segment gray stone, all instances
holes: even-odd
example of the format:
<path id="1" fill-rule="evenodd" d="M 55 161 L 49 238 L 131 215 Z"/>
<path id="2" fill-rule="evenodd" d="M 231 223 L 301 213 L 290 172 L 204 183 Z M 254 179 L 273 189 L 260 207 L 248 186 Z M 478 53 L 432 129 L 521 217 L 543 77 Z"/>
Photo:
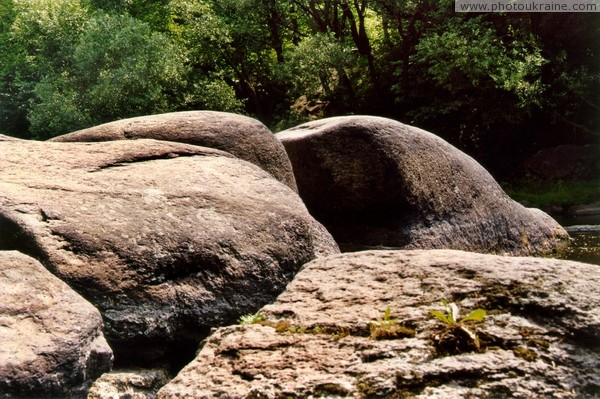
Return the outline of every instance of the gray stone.
<path id="1" fill-rule="evenodd" d="M 259 121 L 249 117 L 229 113 L 213 111 L 186 111 L 138 117 L 120 120 L 81 130 L 54 138 L 49 141 L 72 142 L 91 142 L 147 138 L 152 139 L 178 142 L 213 148 L 228 152 L 237 157 L 252 163 L 267 171 L 277 179 L 296 191 L 297 190 L 290 162 L 283 147 L 270 130 Z"/>
<path id="2" fill-rule="evenodd" d="M 167 383 L 169 382 L 169 375 L 165 369 L 132 369 L 130 370 L 116 370 L 110 373 L 106 373 L 96 380 L 88 392 L 88 399 L 117 399 L 121 398 L 134 399 L 154 399 L 158 390 Z"/>
<path id="3" fill-rule="evenodd" d="M 111 368 L 113 355 L 102 333 L 102 319 L 100 314 L 92 305 L 44 268 L 38 261 L 16 251 L 0 251 L 0 359 L 0 397 L 23 396 L 37 397 L 42 396 L 82 396 L 93 380 Z"/>
<path id="4" fill-rule="evenodd" d="M 261 398 L 306 397 L 401 398 L 600 397 L 600 352 L 600 269 L 594 265 L 552 259 L 504 257 L 451 250 L 412 250 L 408 251 L 372 251 L 342 254 L 316 260 L 306 265 L 275 303 L 266 306 L 260 311 L 265 320 L 258 324 L 219 328 L 209 337 L 196 358 L 159 392 L 158 398 L 190 397 L 201 398 Z M 478 308 L 488 311 L 483 321 L 462 324 L 478 335 L 479 349 L 465 337 L 432 316 L 430 310 L 444 310 L 440 303 L 443 298 L 458 305 L 462 315 Z M 386 327 L 385 310 L 390 309 L 387 327 L 402 326 L 408 329 L 386 339 L 371 339 L 372 327 Z"/>
<path id="5" fill-rule="evenodd" d="M 172 142 L 142 139 L 94 143 L 70 143 L 15 141 L 0 141 L 2 171 L 0 178 L 0 248 L 21 250 L 41 260 L 45 266 L 94 304 L 102 312 L 106 325 L 106 335 L 118 358 L 157 359 L 172 354 L 167 342 L 178 346 L 187 341 L 193 346 L 214 326 L 230 323 L 242 314 L 256 309 L 273 300 L 285 287 L 302 265 L 318 256 L 340 252 L 330 234 L 310 216 L 297 194 L 257 166 L 218 150 Z"/>
<path id="6" fill-rule="evenodd" d="M 359 249 L 389 247 L 411 249 L 426 249 L 445 248 L 487 253 L 525 255 L 551 252 L 568 240 L 568 235 L 557 222 L 541 211 L 525 208 L 508 197 L 488 172 L 473 159 L 431 133 L 384 118 L 364 116 L 350 116 L 331 118 L 310 122 L 277 134 L 291 159 L 299 192 L 311 213 L 328 228 L 343 249 Z"/>
<path id="7" fill-rule="evenodd" d="M 571 234 L 586 233 L 600 233 L 600 225 L 575 225 L 571 226 L 565 227 L 566 231 L 567 231 Z"/>

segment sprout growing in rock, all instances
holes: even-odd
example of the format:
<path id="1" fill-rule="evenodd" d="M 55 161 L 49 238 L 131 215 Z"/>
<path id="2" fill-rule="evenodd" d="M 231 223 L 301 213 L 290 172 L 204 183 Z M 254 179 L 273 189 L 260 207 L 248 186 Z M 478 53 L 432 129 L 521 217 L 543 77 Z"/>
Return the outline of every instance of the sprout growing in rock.
<path id="1" fill-rule="evenodd" d="M 481 322 L 483 321 L 487 313 L 484 309 L 476 309 L 467 314 L 465 317 L 460 318 L 460 312 L 458 306 L 454 303 L 448 303 L 445 299 L 440 302 L 444 307 L 445 312 L 437 310 L 430 310 L 429 313 L 446 326 L 441 333 L 436 336 L 437 347 L 443 352 L 453 352 L 453 353 L 466 351 L 470 349 L 480 350 L 480 343 L 476 331 L 469 326 L 469 324 Z"/>
<path id="2" fill-rule="evenodd" d="M 238 323 L 241 325 L 260 324 L 258 323 L 265 321 L 264 317 L 260 311 L 257 312 L 253 314 L 245 314 L 241 316 L 238 320 Z"/>
<path id="3" fill-rule="evenodd" d="M 401 338 L 414 337 L 416 333 L 413 329 L 408 328 L 399 324 L 397 319 L 391 317 L 391 308 L 388 306 L 385 311 L 383 317 L 376 322 L 369 322 L 370 338 L 375 340 L 390 339 L 397 339 Z"/>

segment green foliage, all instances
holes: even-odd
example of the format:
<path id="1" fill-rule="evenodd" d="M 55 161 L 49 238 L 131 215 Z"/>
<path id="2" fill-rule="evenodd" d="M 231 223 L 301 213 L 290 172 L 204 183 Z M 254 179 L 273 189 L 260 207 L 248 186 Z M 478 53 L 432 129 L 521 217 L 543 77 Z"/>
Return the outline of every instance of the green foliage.
<path id="1" fill-rule="evenodd" d="M 186 102 L 189 104 L 194 104 L 194 108 L 212 110 L 216 110 L 237 113 L 244 113 L 244 102 L 236 97 L 235 90 L 223 80 L 210 73 L 206 78 L 200 79 L 193 84 L 193 89 L 186 95 Z"/>
<path id="2" fill-rule="evenodd" d="M 431 130 L 488 165 L 519 167 L 513 156 L 517 148 L 525 154 L 539 148 L 562 144 L 594 144 L 600 130 L 600 54 L 594 44 L 600 32 L 600 21 L 595 15 L 583 13 L 513 14 L 507 15 L 454 13 L 452 0 L 354 0 L 156 0 L 2 0 L 0 10 L 0 131 L 23 137 L 45 138 L 94 124 L 130 116 L 176 110 L 211 109 L 251 114 L 270 126 L 287 127 L 309 119 L 344 114 L 372 114 L 390 117 Z"/>
<path id="3" fill-rule="evenodd" d="M 20 125 L 25 119 L 25 115 L 21 108 L 23 103 L 23 97 L 14 82 L 15 76 L 15 68 L 18 57 L 16 48 L 10 34 L 10 29 L 17 14 L 12 1 L 2 1 L 0 4 L 0 54 L 3 54 L 0 58 L 0 134 L 5 134 L 21 130 L 25 130 Z"/>
<path id="4" fill-rule="evenodd" d="M 430 91 L 427 96 L 417 96 L 414 108 L 408 113 L 416 122 L 436 131 L 444 131 L 454 143 L 476 154 L 480 147 L 490 145 L 482 140 L 495 141 L 500 127 L 519 126 L 538 110 L 543 101 L 546 88 L 542 81 L 542 70 L 547 61 L 542 55 L 542 49 L 534 35 L 509 20 L 498 26 L 488 20 L 486 15 L 464 20 L 455 16 L 446 19 L 440 26 L 422 37 L 416 45 L 414 54 L 410 56 L 415 78 L 416 85 L 429 87 Z M 400 85 L 395 85 L 396 90 L 407 89 Z"/>
<path id="5" fill-rule="evenodd" d="M 171 93 L 176 92 L 182 73 L 182 61 L 179 49 L 162 34 L 151 30 L 148 25 L 131 17 L 97 13 L 87 20 L 72 51 L 69 68 L 44 76 L 33 88 L 34 95 L 28 116 L 32 133 L 38 138 L 46 138 L 96 124 L 127 117 L 164 112 L 170 110 L 173 100 Z"/>
<path id="6" fill-rule="evenodd" d="M 166 30 L 170 16 L 168 10 L 169 0 L 155 0 L 151 1 L 141 0 L 81 0 L 81 3 L 92 10 L 100 10 L 107 13 L 121 15 L 128 15 L 148 24 L 155 30 L 162 31 Z"/>
<path id="7" fill-rule="evenodd" d="M 350 67 L 354 61 L 352 53 L 352 48 L 343 44 L 326 34 L 316 34 L 300 42 L 298 46 L 291 49 L 288 55 L 286 64 L 281 66 L 281 79 L 286 80 L 291 86 L 291 95 L 295 98 L 305 95 L 309 98 L 331 99 L 342 83 L 341 80 L 344 69 Z"/>
<path id="8" fill-rule="evenodd" d="M 393 339 L 405 338 L 410 337 L 414 337 L 416 333 L 413 329 L 400 325 L 397 319 L 391 317 L 391 308 L 387 306 L 382 318 L 378 319 L 378 321 L 369 323 L 370 334 L 369 338 L 374 340 Z"/>
<path id="9" fill-rule="evenodd" d="M 483 309 L 476 309 L 460 319 L 460 312 L 458 306 L 454 303 L 448 303 L 445 299 L 440 302 L 444 308 L 444 312 L 437 310 L 430 310 L 430 314 L 445 325 L 444 329 L 437 338 L 438 347 L 445 347 L 452 351 L 461 350 L 466 347 L 472 346 L 475 350 L 480 350 L 480 342 L 477 333 L 468 324 L 481 322 L 485 319 L 487 312 Z"/>
<path id="10" fill-rule="evenodd" d="M 482 322 L 486 315 L 486 311 L 482 309 L 477 309 L 472 311 L 466 316 L 460 319 L 459 318 L 459 310 L 458 306 L 454 303 L 449 303 L 445 300 L 442 300 L 441 303 L 444 307 L 446 313 L 436 310 L 430 310 L 430 314 L 437 318 L 440 321 L 452 327 L 456 326 L 465 322 L 469 321 Z"/>
<path id="11" fill-rule="evenodd" d="M 75 0 L 54 1 L 50 0 L 24 0 L 3 2 L 2 25 L 3 29 L 0 35 L 0 46 L 3 55 L 0 61 L 0 120 L 2 124 L 0 130 L 4 130 L 8 133 L 24 137 L 30 136 L 27 118 L 31 103 L 35 98 L 35 87 L 43 78 L 61 74 L 72 67 L 73 60 L 72 55 L 78 36 L 87 17 L 86 10 L 80 7 L 79 2 Z"/>
<path id="12" fill-rule="evenodd" d="M 243 325 L 258 324 L 266 320 L 260 311 L 253 314 L 246 314 L 241 316 L 238 320 L 238 324 Z"/>
<path id="13" fill-rule="evenodd" d="M 61 71 L 71 66 L 72 58 L 72 53 L 87 16 L 86 10 L 81 7 L 78 0 L 64 0 L 60 1 L 48 0 L 24 0 L 13 3 L 16 16 L 11 26 L 10 37 L 15 43 L 14 51 L 21 57 L 18 73 L 22 75 L 22 79 L 29 78 L 39 78 L 53 72 Z"/>
<path id="14" fill-rule="evenodd" d="M 58 77 L 54 81 L 44 80 L 36 85 L 34 91 L 37 97 L 35 101 L 32 100 L 28 115 L 28 120 L 30 124 L 30 129 L 36 138 L 41 139 L 49 138 L 57 134 L 65 133 L 93 125 L 92 117 L 77 106 L 79 94 L 71 84 L 69 77 Z"/>
<path id="15" fill-rule="evenodd" d="M 514 182 L 502 184 L 503 188 L 511 198 L 528 206 L 544 209 L 554 206 L 565 207 L 577 205 L 594 203 L 600 199 L 600 180 L 582 181 L 546 181 L 533 179 L 529 178 Z"/>
<path id="16" fill-rule="evenodd" d="M 443 33 L 434 33 L 423 38 L 416 47 L 416 53 L 413 58 L 415 62 L 425 64 L 427 71 L 439 86 L 453 93 L 480 87 L 485 87 L 504 90 L 513 94 L 517 100 L 516 107 L 525 108 L 538 103 L 543 87 L 541 83 L 541 68 L 546 61 L 541 55 L 541 51 L 533 36 L 519 32 L 512 26 L 508 27 L 507 37 L 501 39 L 492 25 L 479 18 L 474 18 L 466 21 L 452 20 L 445 26 Z"/>
<path id="17" fill-rule="evenodd" d="M 80 86 L 87 90 L 85 101 L 89 110 L 97 115 L 97 119 L 115 119 L 126 116 L 148 114 L 166 111 L 170 108 L 170 99 L 168 93 L 176 90 L 182 71 L 182 52 L 163 34 L 152 31 L 148 25 L 129 16 L 114 16 L 106 14 L 97 14 L 87 22 L 85 30 L 74 52 L 76 62 L 74 70 L 79 75 L 77 79 Z"/>
<path id="18" fill-rule="evenodd" d="M 223 48 L 232 42 L 228 27 L 215 13 L 209 2 L 202 0 L 173 0 L 170 4 L 171 21 L 169 25 L 169 30 L 174 37 L 181 42 L 183 48 L 186 52 L 187 62 L 197 68 L 206 69 L 223 67 L 224 61 L 222 55 Z"/>
<path id="19" fill-rule="evenodd" d="M 215 3 L 199 0 L 191 1 L 175 0 L 171 2 L 172 22 L 169 28 L 185 50 L 187 70 L 185 104 L 186 108 L 196 108 L 235 112 L 242 112 L 247 98 L 256 98 L 257 94 L 255 85 L 266 79 L 260 71 L 262 62 L 270 57 L 261 54 L 263 48 L 262 41 L 256 38 L 260 31 L 249 26 L 253 11 L 249 9 L 247 2 L 221 2 Z M 219 10 L 223 14 L 216 14 Z"/>

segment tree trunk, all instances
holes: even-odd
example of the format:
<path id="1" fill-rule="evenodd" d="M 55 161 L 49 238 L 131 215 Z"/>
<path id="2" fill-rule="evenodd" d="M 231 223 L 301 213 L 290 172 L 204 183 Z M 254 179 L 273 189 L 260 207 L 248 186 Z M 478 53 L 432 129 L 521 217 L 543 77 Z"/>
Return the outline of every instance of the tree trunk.
<path id="1" fill-rule="evenodd" d="M 284 63 L 283 44 L 280 32 L 281 21 L 281 17 L 277 9 L 275 0 L 269 0 L 267 6 L 267 24 L 269 28 L 272 48 L 275 50 L 278 63 Z"/>

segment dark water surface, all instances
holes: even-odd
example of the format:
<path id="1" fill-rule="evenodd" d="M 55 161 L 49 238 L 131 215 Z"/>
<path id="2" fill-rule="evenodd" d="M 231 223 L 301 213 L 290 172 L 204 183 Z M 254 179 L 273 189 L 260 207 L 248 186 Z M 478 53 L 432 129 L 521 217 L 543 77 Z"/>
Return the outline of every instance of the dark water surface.
<path id="1" fill-rule="evenodd" d="M 600 215 L 588 215 L 575 217 L 553 216 L 560 224 L 566 228 L 573 240 L 569 248 L 558 256 L 559 258 L 600 265 Z"/>

